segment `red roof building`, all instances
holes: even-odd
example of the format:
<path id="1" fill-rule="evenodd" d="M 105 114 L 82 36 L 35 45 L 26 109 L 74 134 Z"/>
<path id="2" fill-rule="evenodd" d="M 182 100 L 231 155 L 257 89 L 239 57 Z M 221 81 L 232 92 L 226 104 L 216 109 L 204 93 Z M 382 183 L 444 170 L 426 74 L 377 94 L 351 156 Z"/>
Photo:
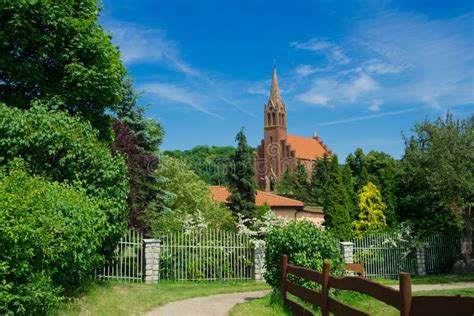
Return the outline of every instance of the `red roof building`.
<path id="1" fill-rule="evenodd" d="M 287 130 L 287 126 L 286 105 L 281 98 L 276 71 L 276 66 L 273 70 L 271 89 L 269 100 L 264 106 L 264 137 L 254 153 L 253 158 L 254 168 L 257 182 L 260 188 L 266 191 L 273 191 L 275 184 L 282 176 L 287 169 L 294 171 L 298 161 L 304 165 L 310 175 L 315 160 L 321 158 L 325 155 L 332 156 L 332 152 L 322 141 L 316 134 L 311 138 L 292 135 L 288 135 Z"/>
<path id="2" fill-rule="evenodd" d="M 289 219 L 293 219 L 297 220 L 306 219 L 318 224 L 322 224 L 324 217 L 321 209 L 305 209 L 304 204 L 302 201 L 297 200 L 285 197 L 275 194 L 259 190 L 257 190 L 255 203 L 257 207 L 259 206 L 268 205 L 277 216 Z M 230 194 L 227 188 L 223 186 L 211 186 L 211 195 L 214 200 L 224 204 L 228 203 L 228 199 Z"/>

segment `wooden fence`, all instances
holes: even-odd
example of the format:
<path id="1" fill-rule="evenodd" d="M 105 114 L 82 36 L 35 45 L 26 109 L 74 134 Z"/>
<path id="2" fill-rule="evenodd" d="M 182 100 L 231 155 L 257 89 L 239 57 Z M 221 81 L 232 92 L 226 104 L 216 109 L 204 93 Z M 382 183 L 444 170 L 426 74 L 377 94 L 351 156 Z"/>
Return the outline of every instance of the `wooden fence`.
<path id="1" fill-rule="evenodd" d="M 249 238 L 245 237 L 232 232 L 220 230 L 197 230 L 199 231 L 172 233 L 161 237 L 160 258 L 160 280 L 176 280 L 180 281 L 191 280 L 237 280 L 254 279 L 254 253 Z"/>
<path id="2" fill-rule="evenodd" d="M 285 254 L 281 259 L 281 290 L 283 302 L 291 308 L 296 315 L 314 315 L 313 311 L 295 301 L 288 298 L 289 293 L 321 310 L 322 315 L 326 316 L 332 313 L 336 315 L 359 316 L 367 316 L 368 314 L 338 301 L 329 295 L 330 289 L 355 291 L 372 297 L 398 309 L 401 316 L 422 315 L 443 315 L 472 316 L 474 309 L 474 297 L 448 296 L 412 296 L 410 274 L 401 272 L 399 277 L 400 287 L 399 291 L 391 288 L 365 279 L 361 277 L 346 277 L 340 278 L 329 275 L 329 264 L 325 261 L 322 273 L 309 269 L 288 264 L 288 258 Z M 307 281 L 311 281 L 322 286 L 322 291 L 318 292 L 289 281 L 288 273 Z"/>
<path id="3" fill-rule="evenodd" d="M 406 240 L 400 240 L 396 232 L 386 232 L 367 235 L 362 238 L 354 240 L 354 261 L 359 262 L 363 261 L 365 265 L 366 276 L 369 278 L 390 278 L 394 279 L 398 278 L 400 271 L 415 273 L 420 272 L 424 274 L 436 273 L 449 271 L 456 260 L 460 252 L 460 239 L 458 235 L 437 235 L 423 238 L 420 242 L 418 248 L 414 248 L 413 242 Z"/>
<path id="4" fill-rule="evenodd" d="M 129 230 L 126 235 L 121 238 L 114 252 L 114 257 L 111 262 L 109 262 L 101 268 L 96 269 L 95 276 L 98 279 L 111 279 L 132 282 L 143 282 L 143 268 L 144 260 L 143 237 L 141 233 L 133 230 Z"/>

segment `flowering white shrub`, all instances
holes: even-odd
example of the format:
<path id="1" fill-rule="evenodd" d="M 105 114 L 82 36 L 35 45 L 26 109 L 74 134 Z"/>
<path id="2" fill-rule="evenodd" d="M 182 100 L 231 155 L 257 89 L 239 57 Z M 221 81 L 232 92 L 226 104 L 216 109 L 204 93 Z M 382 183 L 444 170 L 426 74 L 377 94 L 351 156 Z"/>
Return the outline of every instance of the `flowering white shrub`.
<path id="1" fill-rule="evenodd" d="M 288 220 L 277 217 L 273 212 L 268 206 L 264 206 L 261 210 L 261 214 L 253 218 L 249 218 L 245 219 L 239 215 L 236 224 L 237 230 L 239 235 L 247 236 L 251 241 L 255 247 L 263 246 L 265 243 L 265 238 L 272 228 L 285 226 L 288 222 Z"/>

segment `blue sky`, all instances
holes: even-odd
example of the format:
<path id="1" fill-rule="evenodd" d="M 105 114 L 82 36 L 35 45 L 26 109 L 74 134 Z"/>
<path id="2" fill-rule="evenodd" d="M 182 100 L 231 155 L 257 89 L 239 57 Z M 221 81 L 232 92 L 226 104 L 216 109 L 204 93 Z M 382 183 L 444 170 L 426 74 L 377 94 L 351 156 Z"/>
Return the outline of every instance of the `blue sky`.
<path id="1" fill-rule="evenodd" d="M 196 145 L 234 145 L 234 136 L 243 125 L 250 144 L 255 147 L 263 136 L 263 105 L 268 99 L 273 62 L 275 58 L 283 98 L 286 103 L 289 133 L 309 137 L 316 131 L 329 147 L 343 159 L 358 147 L 368 150 L 382 150 L 398 158 L 404 150 L 402 133 L 409 134 L 412 126 L 426 118 L 433 119 L 450 111 L 459 119 L 474 113 L 474 2 L 470 1 L 277 1 L 224 0 L 207 1 L 105 0 L 100 23 L 114 36 L 113 41 L 120 47 L 125 64 L 134 80 L 137 89 L 144 92 L 140 103 L 148 104 L 147 115 L 157 119 L 163 124 L 166 134 L 162 149 L 188 149 Z"/>

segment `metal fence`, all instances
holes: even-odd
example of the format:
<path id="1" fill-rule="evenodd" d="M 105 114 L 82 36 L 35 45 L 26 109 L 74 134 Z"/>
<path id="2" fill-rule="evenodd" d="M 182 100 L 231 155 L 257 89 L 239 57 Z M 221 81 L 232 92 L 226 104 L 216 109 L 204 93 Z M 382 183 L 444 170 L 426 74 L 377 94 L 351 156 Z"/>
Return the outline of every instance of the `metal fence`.
<path id="1" fill-rule="evenodd" d="M 427 274 L 444 272 L 449 271 L 456 260 L 460 252 L 460 239 L 458 235 L 435 235 L 423 238 L 420 243 L 400 239 L 396 232 L 386 232 L 367 235 L 362 238 L 354 240 L 354 262 L 362 262 L 363 260 L 367 278 L 390 278 L 397 279 L 400 272 L 418 273 L 421 271 Z"/>
<path id="2" fill-rule="evenodd" d="M 354 261 L 357 262 L 363 261 L 365 270 L 366 277 L 371 278 L 379 277 L 396 279 L 400 271 L 409 272 L 415 272 L 416 262 L 413 253 L 409 251 L 410 246 L 408 241 L 397 241 L 397 243 L 392 242 L 396 237 L 395 233 L 387 232 L 367 235 L 362 238 L 354 240 Z"/>
<path id="3" fill-rule="evenodd" d="M 457 235 L 434 235 L 423 239 L 423 245 L 422 245 L 425 256 L 425 268 L 427 273 L 435 273 L 446 272 L 450 270 L 458 258 L 461 251 L 460 237 Z"/>
<path id="4" fill-rule="evenodd" d="M 249 239 L 245 237 L 232 232 L 220 230 L 198 230 L 200 231 L 172 233 L 161 237 L 160 260 L 160 280 L 166 280 L 242 280 L 254 278 L 254 253 Z"/>
<path id="5" fill-rule="evenodd" d="M 143 282 L 143 266 L 144 260 L 143 237 L 141 233 L 134 230 L 129 230 L 127 234 L 121 238 L 114 252 L 114 257 L 111 262 L 107 263 L 104 267 L 96 269 L 96 279 L 111 279 L 132 282 Z"/>

